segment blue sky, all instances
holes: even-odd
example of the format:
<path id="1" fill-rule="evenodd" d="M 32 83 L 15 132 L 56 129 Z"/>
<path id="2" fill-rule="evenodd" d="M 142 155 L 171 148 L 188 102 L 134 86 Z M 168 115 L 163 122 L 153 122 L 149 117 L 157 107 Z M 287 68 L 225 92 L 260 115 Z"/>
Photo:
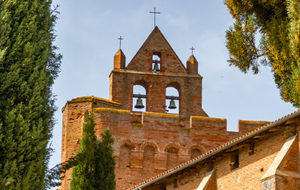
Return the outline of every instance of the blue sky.
<path id="1" fill-rule="evenodd" d="M 67 101 L 80 96 L 94 96 L 109 99 L 109 75 L 113 67 L 113 57 L 119 47 L 119 37 L 123 36 L 122 49 L 126 57 L 126 63 L 128 64 L 153 29 L 153 14 L 148 13 L 155 7 L 161 14 L 157 15 L 157 25 L 181 60 L 185 64 L 191 53 L 190 47 L 195 47 L 194 54 L 199 64 L 199 73 L 203 78 L 203 108 L 210 117 L 227 118 L 228 130 L 237 130 L 238 119 L 249 120 L 262 120 L 273 121 L 296 110 L 290 103 L 283 102 L 275 85 L 270 68 L 261 66 L 259 74 L 255 75 L 251 73 L 244 74 L 234 67 L 230 67 L 226 60 L 228 59 L 228 52 L 225 46 L 225 32 L 233 22 L 232 18 L 222 0 L 205 0 L 201 1 L 191 0 L 182 1 L 178 0 L 114 0 L 110 1 L 100 0 L 87 0 L 83 1 L 75 0 L 53 0 L 53 4 L 59 4 L 60 15 L 55 29 L 57 36 L 55 43 L 59 48 L 64 57 L 62 61 L 61 72 L 53 87 L 53 91 L 57 99 L 56 104 L 59 110 L 54 114 L 57 122 L 53 132 L 53 145 L 55 152 L 51 158 L 49 168 L 60 162 L 62 117 L 61 109 Z"/>

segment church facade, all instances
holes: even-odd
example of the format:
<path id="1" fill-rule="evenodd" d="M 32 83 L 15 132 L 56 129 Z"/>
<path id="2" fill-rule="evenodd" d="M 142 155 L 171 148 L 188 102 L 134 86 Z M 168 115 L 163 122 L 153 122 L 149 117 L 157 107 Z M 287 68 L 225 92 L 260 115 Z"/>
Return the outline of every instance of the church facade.
<path id="1" fill-rule="evenodd" d="M 79 147 L 78 140 L 81 139 L 84 111 L 94 112 L 96 124 L 96 135 L 99 137 L 104 128 L 109 128 L 113 135 L 114 141 L 113 145 L 116 164 L 116 175 L 117 189 L 128 189 L 140 183 L 135 189 L 158 189 L 172 189 L 180 186 L 175 184 L 174 180 L 180 180 L 179 175 L 186 176 L 181 173 L 174 178 L 169 178 L 146 187 L 144 181 L 167 172 L 192 160 L 200 159 L 203 154 L 223 144 L 231 141 L 261 126 L 269 125 L 269 122 L 239 120 L 239 132 L 227 132 L 226 119 L 209 117 L 202 107 L 202 77 L 198 72 L 198 62 L 192 54 L 188 60 L 185 67 L 159 29 L 156 26 L 147 39 L 127 66 L 124 54 L 120 48 L 114 56 L 114 68 L 110 74 L 110 93 L 109 100 L 91 96 L 74 98 L 66 103 L 62 110 L 63 114 L 62 147 L 62 163 L 76 155 L 77 148 Z M 60 189 L 65 190 L 70 188 L 72 170 L 68 170 Z M 210 168 L 211 176 L 216 175 L 210 162 L 201 163 L 198 167 Z M 176 95 L 167 93 L 170 88 L 174 90 Z M 135 92 L 136 87 L 140 87 L 143 92 Z M 169 112 L 175 108 L 176 114 Z M 206 170 L 200 176 L 206 176 Z M 198 171 L 193 168 L 189 171 Z"/>

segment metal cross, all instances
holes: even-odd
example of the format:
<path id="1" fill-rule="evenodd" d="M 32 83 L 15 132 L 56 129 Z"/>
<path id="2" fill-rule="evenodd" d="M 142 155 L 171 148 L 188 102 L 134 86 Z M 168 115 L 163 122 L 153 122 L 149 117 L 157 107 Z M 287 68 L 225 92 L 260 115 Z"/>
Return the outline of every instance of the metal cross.
<path id="1" fill-rule="evenodd" d="M 122 36 L 121 36 L 118 38 L 120 41 L 119 49 L 121 49 L 121 40 L 123 40 Z"/>
<path id="2" fill-rule="evenodd" d="M 192 50 L 192 54 L 193 56 L 193 52 L 195 49 L 193 46 L 189 49 Z"/>
<path id="3" fill-rule="evenodd" d="M 156 25 L 156 14 L 160 14 L 160 12 L 156 12 L 156 8 L 154 6 L 154 12 L 151 11 L 149 12 L 154 14 L 154 28 Z"/>

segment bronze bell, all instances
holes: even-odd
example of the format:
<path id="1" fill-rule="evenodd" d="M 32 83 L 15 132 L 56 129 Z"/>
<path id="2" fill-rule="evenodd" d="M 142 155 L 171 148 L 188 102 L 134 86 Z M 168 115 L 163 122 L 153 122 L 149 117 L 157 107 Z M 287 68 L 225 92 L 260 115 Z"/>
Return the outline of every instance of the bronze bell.
<path id="1" fill-rule="evenodd" d="M 153 71 L 154 72 L 156 73 L 160 71 L 159 67 L 157 63 L 155 63 Z"/>
<path id="2" fill-rule="evenodd" d="M 139 109 L 145 108 L 144 107 L 144 106 L 141 98 L 139 96 L 136 103 L 136 104 L 134 108 Z"/>
<path id="3" fill-rule="evenodd" d="M 175 101 L 172 99 L 171 98 L 170 104 L 168 108 L 171 109 L 176 109 L 177 108 L 175 104 Z"/>

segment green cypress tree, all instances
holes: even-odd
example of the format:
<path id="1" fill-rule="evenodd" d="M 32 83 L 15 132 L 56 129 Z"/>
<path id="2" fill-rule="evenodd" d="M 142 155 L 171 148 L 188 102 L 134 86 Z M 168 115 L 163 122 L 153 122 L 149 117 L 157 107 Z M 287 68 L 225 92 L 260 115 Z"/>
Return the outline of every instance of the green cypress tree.
<path id="1" fill-rule="evenodd" d="M 229 29 L 226 35 L 227 41 L 227 45 L 230 55 L 229 63 L 237 67 L 242 71 L 246 73 L 250 68 L 256 74 L 259 70 L 259 65 L 269 65 L 273 70 L 275 83 L 280 90 L 281 95 L 284 100 L 291 102 L 295 107 L 300 107 L 300 5 L 299 0 L 274 0 L 270 1 L 260 0 L 223 0 L 229 9 L 232 16 L 235 20 L 234 26 Z M 256 38 L 261 36 L 258 45 Z M 257 35 L 259 32 L 261 35 Z"/>
<path id="2" fill-rule="evenodd" d="M 115 175 L 114 171 L 115 167 L 115 162 L 113 156 L 113 151 L 112 147 L 113 141 L 112 135 L 108 129 L 104 130 L 101 136 L 103 141 L 97 140 L 95 133 L 95 126 L 94 115 L 86 112 L 84 118 L 83 131 L 82 138 L 80 142 L 79 150 L 76 156 L 76 160 L 75 165 L 73 168 L 71 184 L 71 190 L 85 189 L 86 190 L 111 190 L 115 189 Z"/>
<path id="3" fill-rule="evenodd" d="M 98 158 L 99 162 L 96 162 L 96 167 L 100 169 L 97 170 L 96 176 L 95 174 L 96 179 L 102 179 L 96 181 L 96 187 L 100 187 L 99 190 L 111 190 L 115 189 L 116 184 L 115 179 L 115 171 L 114 173 L 115 167 L 115 161 L 113 155 L 113 150 L 112 146 L 114 141 L 113 140 L 112 135 L 109 129 L 104 129 L 103 133 L 101 134 L 102 140 L 99 144 L 99 146 L 96 158 Z"/>
<path id="4" fill-rule="evenodd" d="M 82 138 L 80 141 L 79 151 L 76 157 L 77 164 L 73 168 L 71 186 L 71 190 L 76 190 L 80 189 L 93 190 L 95 185 L 95 165 L 96 159 L 95 155 L 97 151 L 97 139 L 95 133 L 95 125 L 94 117 L 90 114 L 86 112 L 84 116 L 84 120 Z"/>
<path id="5" fill-rule="evenodd" d="M 55 38 L 53 27 L 56 19 L 56 11 L 51 9 L 51 0 L 0 0 L 0 189 L 9 190 L 44 189 L 46 185 L 44 179 L 51 149 L 47 146 L 48 142 L 52 135 L 52 130 L 54 123 L 53 114 L 55 110 L 54 102 L 54 98 L 51 91 L 51 87 L 58 74 L 62 56 L 56 53 L 57 47 L 52 44 Z"/>

